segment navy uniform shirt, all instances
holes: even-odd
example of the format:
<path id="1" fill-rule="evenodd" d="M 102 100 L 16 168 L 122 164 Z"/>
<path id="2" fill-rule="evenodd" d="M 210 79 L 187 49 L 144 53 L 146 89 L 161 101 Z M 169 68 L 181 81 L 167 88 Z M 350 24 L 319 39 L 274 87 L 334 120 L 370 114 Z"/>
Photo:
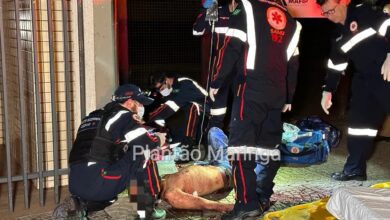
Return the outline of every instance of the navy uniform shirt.
<path id="1" fill-rule="evenodd" d="M 364 80 L 373 86 L 377 83 L 382 83 L 383 79 L 381 75 L 381 68 L 386 57 L 390 50 L 388 39 L 389 35 L 388 27 L 390 24 L 390 18 L 385 14 L 381 12 L 377 12 L 372 10 L 367 6 L 361 4 L 356 6 L 348 5 L 346 21 L 344 25 L 339 25 L 339 34 L 332 46 L 330 57 L 327 64 L 328 68 L 326 84 L 323 90 L 333 92 L 336 90 L 341 74 L 347 67 L 349 61 L 355 68 L 354 78 Z"/>
<path id="2" fill-rule="evenodd" d="M 115 162 L 111 160 L 118 160 L 128 151 L 139 152 L 146 149 L 152 150 L 160 146 L 160 141 L 158 137 L 148 131 L 137 119 L 137 115 L 122 106 L 118 103 L 110 103 L 103 108 L 106 110 L 100 109 L 89 114 L 82 122 L 78 130 L 77 135 L 70 154 L 69 162 L 71 163 L 88 159 L 93 159 L 97 161 Z M 99 139 L 104 141 L 98 143 L 102 146 L 105 146 L 106 149 L 101 150 L 92 148 L 92 144 L 96 139 L 97 130 L 100 129 Z M 141 148 L 136 151 L 132 148 L 141 146 Z M 116 155 L 102 155 L 108 152 Z M 101 116 L 104 111 L 103 122 Z M 97 154 L 91 153 L 93 152 L 97 152 Z"/>
<path id="3" fill-rule="evenodd" d="M 216 77 L 210 86 L 213 88 L 220 88 L 222 84 L 227 78 L 233 79 L 230 73 L 231 69 L 239 62 L 240 57 L 244 57 L 243 68 L 245 83 L 243 90 L 251 90 L 258 99 L 285 99 L 285 102 L 291 102 L 295 89 L 296 83 L 298 62 L 296 58 L 299 53 L 297 48 L 301 27 L 288 13 L 286 8 L 274 2 L 261 0 L 260 1 L 242 0 L 230 17 L 229 27 L 226 36 L 225 44 L 222 49 L 223 58 L 222 65 L 218 68 Z"/>
<path id="4" fill-rule="evenodd" d="M 224 44 L 225 39 L 225 35 L 227 31 L 228 27 L 229 18 L 231 14 L 228 5 L 218 7 L 218 19 L 215 23 L 215 26 L 213 40 L 212 56 L 211 65 L 212 65 L 211 70 L 211 77 L 214 78 L 216 72 L 216 68 L 221 64 L 221 58 L 222 54 L 220 50 Z M 193 25 L 193 36 L 203 36 L 207 34 L 211 34 L 211 22 L 205 20 L 206 16 L 206 9 L 202 9 L 200 13 L 197 17 Z"/>
<path id="5" fill-rule="evenodd" d="M 174 80 L 174 82 L 172 86 L 173 90 L 169 96 L 165 97 L 165 103 L 163 104 L 149 115 L 149 121 L 164 120 L 171 116 L 184 106 L 188 105 L 192 103 L 196 104 L 200 108 L 203 103 L 205 98 L 208 94 L 199 84 L 190 78 L 178 76 Z"/>

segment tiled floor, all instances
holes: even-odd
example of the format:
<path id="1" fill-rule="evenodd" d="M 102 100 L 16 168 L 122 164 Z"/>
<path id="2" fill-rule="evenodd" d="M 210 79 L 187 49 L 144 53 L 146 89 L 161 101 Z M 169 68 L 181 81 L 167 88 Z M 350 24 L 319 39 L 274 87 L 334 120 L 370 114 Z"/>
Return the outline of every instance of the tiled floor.
<path id="1" fill-rule="evenodd" d="M 356 181 L 342 182 L 332 181 L 329 177 L 330 173 L 342 169 L 346 154 L 345 137 L 338 148 L 333 150 L 327 162 L 320 165 L 305 167 L 282 167 L 279 171 L 276 180 L 275 192 L 272 199 L 276 202 L 270 210 L 279 210 L 290 206 L 315 200 L 330 195 L 334 188 L 342 186 L 369 186 L 375 183 L 390 181 L 390 162 L 389 158 L 390 152 L 390 142 L 386 141 L 381 141 L 377 143 L 376 151 L 368 163 L 368 180 L 363 182 Z M 51 212 L 55 205 L 53 202 L 52 193 L 47 192 L 47 203 L 44 208 L 39 207 L 37 195 L 33 193 L 31 207 L 28 211 L 23 208 L 23 197 L 16 200 L 17 208 L 14 213 L 8 212 L 6 197 L 3 195 L 7 192 L 3 190 L 1 192 L 0 213 L 0 219 L 15 219 L 28 220 L 35 219 L 51 219 Z M 91 219 L 131 219 L 129 216 L 129 204 L 127 199 L 123 197 L 115 204 L 108 208 L 104 212 L 100 212 L 90 215 Z M 168 205 L 163 203 L 161 206 L 167 209 L 167 219 L 219 219 L 219 214 L 212 212 L 198 212 L 178 211 L 170 209 Z M 222 201 L 231 203 L 234 202 L 232 193 Z"/>

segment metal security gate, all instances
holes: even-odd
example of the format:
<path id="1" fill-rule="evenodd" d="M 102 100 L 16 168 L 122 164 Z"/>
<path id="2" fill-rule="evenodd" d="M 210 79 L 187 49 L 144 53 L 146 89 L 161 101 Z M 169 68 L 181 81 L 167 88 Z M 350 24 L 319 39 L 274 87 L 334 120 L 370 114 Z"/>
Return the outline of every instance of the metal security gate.
<path id="1" fill-rule="evenodd" d="M 2 0 L 0 4 L 0 104 L 0 186 L 6 186 L 7 194 L 0 194 L 1 201 L 7 195 L 9 210 L 14 210 L 14 185 L 18 182 L 23 182 L 24 207 L 29 209 L 31 188 L 37 188 L 39 192 L 39 202 L 42 207 L 45 203 L 44 192 L 45 188 L 54 187 L 55 202 L 59 203 L 59 187 L 67 179 L 59 179 L 68 173 L 66 161 L 73 141 L 75 112 L 79 112 L 82 118 L 85 114 L 85 91 L 83 10 L 82 0 Z M 78 74 L 74 74 L 74 65 L 79 67 Z M 75 97 L 79 98 L 80 105 L 75 105 Z M 80 87 L 78 95 L 74 89 L 76 85 Z M 70 17 L 70 12 L 74 12 L 76 16 Z M 77 43 L 79 50 L 74 50 Z M 70 10 L 72 6 L 77 12 Z"/>

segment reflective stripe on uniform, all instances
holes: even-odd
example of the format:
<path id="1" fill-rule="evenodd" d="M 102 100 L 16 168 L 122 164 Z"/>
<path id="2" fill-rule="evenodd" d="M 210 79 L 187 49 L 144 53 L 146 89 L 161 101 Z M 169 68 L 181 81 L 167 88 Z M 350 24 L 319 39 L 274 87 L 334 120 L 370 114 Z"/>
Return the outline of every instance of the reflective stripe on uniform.
<path id="1" fill-rule="evenodd" d="M 300 23 L 298 21 L 297 24 L 295 32 L 288 46 L 287 51 L 287 61 L 289 60 L 294 53 L 299 41 L 300 34 L 302 27 Z"/>
<path id="2" fill-rule="evenodd" d="M 163 119 L 160 119 L 153 121 L 158 125 L 162 127 L 165 127 L 165 120 Z"/>
<path id="3" fill-rule="evenodd" d="M 123 114 L 129 113 L 129 111 L 125 111 L 123 110 L 118 112 L 114 115 L 116 116 L 114 116 L 108 120 L 105 126 L 105 130 L 108 131 L 109 131 L 110 128 L 112 124 L 116 122 Z"/>
<path id="4" fill-rule="evenodd" d="M 331 59 L 330 60 L 329 58 L 327 67 L 334 70 L 339 71 L 343 71 L 347 68 L 348 64 L 347 62 L 335 65 L 335 63 L 334 65 Z"/>
<path id="5" fill-rule="evenodd" d="M 280 150 L 275 148 L 276 149 L 262 148 L 258 147 L 242 146 L 230 146 L 227 151 L 228 155 L 248 154 L 250 154 L 260 156 L 276 156 L 280 157 Z"/>
<path id="6" fill-rule="evenodd" d="M 214 116 L 221 115 L 222 115 L 226 114 L 227 108 L 225 107 L 226 108 L 211 109 L 210 110 L 210 114 Z"/>
<path id="7" fill-rule="evenodd" d="M 246 42 L 247 41 L 247 37 L 246 33 L 240 30 L 236 29 L 229 28 L 226 33 L 226 36 L 234 37 L 237 38 L 243 42 Z"/>
<path id="8" fill-rule="evenodd" d="M 246 68 L 249 69 L 253 70 L 255 65 L 256 51 L 257 46 L 256 44 L 256 40 L 255 25 L 253 11 L 251 3 L 247 0 L 242 0 L 243 5 L 245 9 L 246 15 L 247 29 L 248 39 L 248 44 L 249 48 L 248 49 L 248 53 L 246 65 Z"/>
<path id="9" fill-rule="evenodd" d="M 363 129 L 353 128 L 348 128 L 348 133 L 349 135 L 358 136 L 366 136 L 375 137 L 377 135 L 378 131 L 378 130 L 371 129 L 367 128 Z"/>
<path id="10" fill-rule="evenodd" d="M 170 101 L 165 102 L 166 105 L 170 107 L 174 112 L 175 110 L 175 112 L 179 110 L 180 107 L 173 101 L 169 100 Z"/>
<path id="11" fill-rule="evenodd" d="M 185 80 L 190 80 L 195 86 L 196 87 L 198 88 L 203 95 L 208 96 L 208 95 L 207 91 L 203 88 L 196 82 L 193 80 L 189 78 L 183 77 L 182 77 L 178 78 L 178 80 L 179 82 Z"/>
<path id="12" fill-rule="evenodd" d="M 204 35 L 205 30 L 201 31 L 203 32 L 198 32 L 194 30 L 193 31 L 193 35 L 195 36 L 199 36 Z"/>
<path id="13" fill-rule="evenodd" d="M 390 18 L 386 20 L 385 20 L 380 27 L 378 33 L 380 34 L 378 35 L 385 36 L 386 34 L 388 26 L 390 26 Z"/>
<path id="14" fill-rule="evenodd" d="M 197 114 L 200 115 L 200 105 L 199 104 L 195 102 L 191 102 L 193 105 L 194 106 L 196 107 Z"/>
<path id="15" fill-rule="evenodd" d="M 215 30 L 216 33 L 226 34 L 226 33 L 228 29 L 227 27 L 216 27 Z"/>
<path id="16" fill-rule="evenodd" d="M 294 52 L 292 56 L 296 56 L 299 55 L 299 48 L 297 47 Z"/>
<path id="17" fill-rule="evenodd" d="M 347 52 L 351 49 L 357 44 L 363 40 L 377 33 L 376 32 L 373 28 L 369 28 L 357 34 L 344 44 L 341 48 L 342 51 L 346 53 Z"/>
<path id="18" fill-rule="evenodd" d="M 138 128 L 134 130 L 128 132 L 123 136 L 125 136 L 125 140 L 121 141 L 127 143 L 128 143 L 137 138 L 147 133 L 147 130 L 145 128 L 141 127 L 142 128 Z"/>

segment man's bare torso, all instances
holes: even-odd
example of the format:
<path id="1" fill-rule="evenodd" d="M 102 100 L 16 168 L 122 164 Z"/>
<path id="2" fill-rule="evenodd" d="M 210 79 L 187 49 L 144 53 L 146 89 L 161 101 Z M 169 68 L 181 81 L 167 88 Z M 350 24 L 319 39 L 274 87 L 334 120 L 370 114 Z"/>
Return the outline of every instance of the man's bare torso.
<path id="1" fill-rule="evenodd" d="M 215 192 L 225 187 L 226 177 L 222 169 L 218 167 L 212 166 L 204 166 L 192 165 L 194 166 L 189 166 L 181 170 L 177 173 L 166 176 L 163 188 L 162 195 L 166 191 L 173 189 L 177 189 L 181 190 L 186 193 L 193 194 L 197 194 L 198 196 L 202 196 L 210 194 Z"/>

